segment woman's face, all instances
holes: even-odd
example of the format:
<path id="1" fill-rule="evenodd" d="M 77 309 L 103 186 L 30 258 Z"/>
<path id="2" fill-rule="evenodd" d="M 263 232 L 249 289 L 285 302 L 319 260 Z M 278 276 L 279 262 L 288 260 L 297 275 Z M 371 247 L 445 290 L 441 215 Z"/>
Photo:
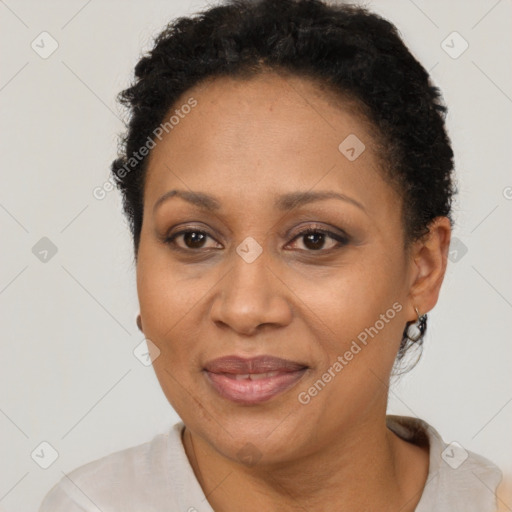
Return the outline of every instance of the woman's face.
<path id="1" fill-rule="evenodd" d="M 406 322 L 415 319 L 411 289 L 416 267 L 403 248 L 402 205 L 397 192 L 381 177 L 373 140 L 363 120 L 304 79 L 265 74 L 243 81 L 221 77 L 185 93 L 177 105 L 172 127 L 151 151 L 144 197 L 144 216 L 137 263 L 137 283 L 144 334 L 161 351 L 153 364 L 164 394 L 190 430 L 208 442 L 219 453 L 233 460 L 264 458 L 268 463 L 294 459 L 327 447 L 340 432 L 354 432 L 366 422 L 380 421 L 386 409 L 388 379 Z M 185 199 L 202 195 L 210 197 L 196 204 Z M 173 189 L 179 192 L 160 202 L 160 198 Z M 214 359 L 236 357 L 215 363 Z M 314 232 L 299 234 L 309 228 Z"/>

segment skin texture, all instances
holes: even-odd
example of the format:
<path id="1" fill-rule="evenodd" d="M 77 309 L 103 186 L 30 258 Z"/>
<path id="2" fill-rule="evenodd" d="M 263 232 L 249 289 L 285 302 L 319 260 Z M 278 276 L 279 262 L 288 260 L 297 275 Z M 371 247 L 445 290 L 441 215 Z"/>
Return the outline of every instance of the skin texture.
<path id="1" fill-rule="evenodd" d="M 400 195 L 383 177 L 371 126 L 351 108 L 306 79 L 266 72 L 247 80 L 217 78 L 187 91 L 175 108 L 193 96 L 198 104 L 151 151 L 144 194 L 144 217 L 137 263 L 137 285 L 143 333 L 161 350 L 153 365 L 166 397 L 187 426 L 183 441 L 188 457 L 212 507 L 217 511 L 350 510 L 413 511 L 423 490 L 428 470 L 428 451 L 401 440 L 386 427 L 385 419 L 389 377 L 406 322 L 416 320 L 415 306 L 423 314 L 435 306 L 445 271 L 450 235 L 450 220 L 439 216 L 432 225 L 429 236 L 405 249 Z M 238 405 L 219 396 L 210 386 L 202 370 L 208 360 L 233 354 L 249 357 L 266 354 L 301 362 L 309 367 L 298 385 L 259 405 Z M 397 302 L 403 307 L 306 406 L 297 401 L 298 393 L 311 387 L 361 333 Z M 281 212 L 272 205 L 277 195 L 309 190 L 340 192 L 361 204 L 329 198 Z M 204 211 L 178 197 L 167 200 L 153 213 L 157 198 L 172 189 L 209 193 L 217 197 L 222 207 L 214 212 Z M 309 226 L 349 235 L 345 246 L 327 237 L 319 250 L 305 237 L 295 235 Z M 185 227 L 210 234 L 203 243 L 195 246 L 179 235 L 173 242 L 185 252 L 175 251 L 163 240 Z M 355 161 L 349 161 L 337 147 L 350 134 L 356 134 L 367 148 Z M 262 247 L 262 254 L 249 264 L 235 250 L 249 235 Z M 238 453 L 245 447 L 255 454 L 253 463 L 243 462 Z"/>

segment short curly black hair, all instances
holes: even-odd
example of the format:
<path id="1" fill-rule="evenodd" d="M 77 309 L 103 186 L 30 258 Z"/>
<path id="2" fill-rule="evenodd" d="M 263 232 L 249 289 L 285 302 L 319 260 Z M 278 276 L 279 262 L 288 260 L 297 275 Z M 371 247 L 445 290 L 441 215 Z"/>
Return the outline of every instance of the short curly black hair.
<path id="1" fill-rule="evenodd" d="M 378 138 L 383 174 L 395 184 L 403 200 L 402 215 L 406 242 L 415 240 L 428 233 L 429 224 L 437 216 L 447 216 L 452 224 L 451 203 L 455 188 L 453 178 L 453 152 L 445 127 L 446 106 L 442 103 L 440 90 L 432 84 L 428 73 L 405 46 L 395 26 L 388 21 L 360 6 L 341 3 L 329 4 L 320 0 L 229 0 L 189 17 L 181 17 L 171 21 L 155 39 L 153 48 L 136 65 L 134 83 L 119 94 L 118 100 L 129 109 L 129 121 L 120 142 L 119 154 L 111 166 L 112 178 L 122 194 L 124 211 L 133 237 L 135 258 L 138 252 L 143 216 L 143 195 L 148 156 L 139 156 L 156 128 L 162 124 L 180 96 L 189 89 L 207 79 L 223 76 L 246 78 L 266 70 L 283 71 L 299 77 L 310 78 L 356 103 L 360 112 L 371 124 Z M 401 359 L 409 343 L 405 335 L 397 357 Z"/>

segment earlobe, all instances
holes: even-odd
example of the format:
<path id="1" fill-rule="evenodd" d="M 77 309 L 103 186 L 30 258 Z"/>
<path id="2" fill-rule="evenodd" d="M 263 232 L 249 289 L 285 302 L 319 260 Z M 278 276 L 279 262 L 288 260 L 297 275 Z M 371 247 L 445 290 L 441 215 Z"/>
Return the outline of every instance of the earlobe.
<path id="1" fill-rule="evenodd" d="M 416 268 L 414 281 L 411 286 L 410 295 L 413 303 L 424 313 L 428 312 L 434 307 L 437 302 L 442 282 L 444 278 L 447 265 L 449 247 L 451 235 L 451 225 L 450 221 L 447 217 L 441 216 L 434 219 L 429 226 L 429 233 L 415 244 L 414 250 L 414 264 Z"/>

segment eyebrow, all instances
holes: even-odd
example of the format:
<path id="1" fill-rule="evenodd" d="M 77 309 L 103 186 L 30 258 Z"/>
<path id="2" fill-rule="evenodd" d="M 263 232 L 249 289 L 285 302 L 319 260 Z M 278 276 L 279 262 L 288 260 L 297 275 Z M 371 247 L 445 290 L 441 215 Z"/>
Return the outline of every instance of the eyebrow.
<path id="1" fill-rule="evenodd" d="M 282 211 L 286 211 L 312 202 L 329 199 L 338 199 L 352 204 L 366 212 L 365 207 L 358 201 L 344 194 L 330 191 L 299 191 L 297 192 L 287 193 L 277 197 L 274 203 L 274 207 Z M 161 196 L 155 203 L 153 209 L 153 213 L 165 202 L 174 197 L 180 198 L 202 209 L 209 211 L 215 211 L 221 209 L 221 202 L 213 196 L 204 193 L 179 190 L 170 190 Z"/>

